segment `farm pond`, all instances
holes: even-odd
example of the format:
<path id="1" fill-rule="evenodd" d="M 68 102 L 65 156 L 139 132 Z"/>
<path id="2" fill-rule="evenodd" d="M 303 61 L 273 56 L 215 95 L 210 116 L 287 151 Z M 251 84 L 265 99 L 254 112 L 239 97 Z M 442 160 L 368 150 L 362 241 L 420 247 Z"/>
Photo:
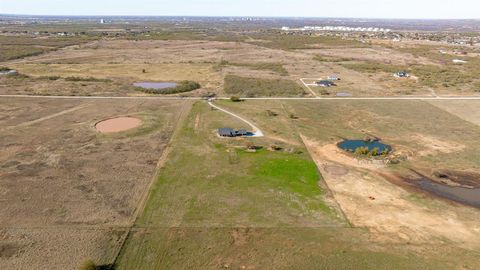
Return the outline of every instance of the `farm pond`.
<path id="1" fill-rule="evenodd" d="M 139 87 L 146 89 L 157 89 L 155 90 L 170 88 L 176 87 L 178 84 L 174 82 L 138 82 L 133 84 L 134 86 Z"/>
<path id="2" fill-rule="evenodd" d="M 379 140 L 345 140 L 339 143 L 338 142 L 338 147 L 346 151 L 351 152 L 355 152 L 355 150 L 359 148 L 364 147 L 368 148 L 368 151 L 371 151 L 377 148 L 379 153 L 383 152 L 387 149 L 387 152 L 391 152 L 392 148 L 391 146 L 383 143 Z"/>

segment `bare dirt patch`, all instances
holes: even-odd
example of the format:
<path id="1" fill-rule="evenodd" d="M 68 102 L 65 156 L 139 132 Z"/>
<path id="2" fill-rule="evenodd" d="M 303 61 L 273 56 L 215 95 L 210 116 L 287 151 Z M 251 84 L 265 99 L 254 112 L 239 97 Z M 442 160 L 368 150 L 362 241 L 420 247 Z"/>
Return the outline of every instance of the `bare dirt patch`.
<path id="1" fill-rule="evenodd" d="M 465 247 L 472 248 L 480 248 L 480 238 L 478 234 L 480 230 L 478 212 L 472 208 L 465 208 L 442 201 L 422 197 L 418 199 L 416 195 L 409 192 L 403 188 L 384 179 L 381 175 L 385 170 L 380 167 L 362 166 L 332 151 L 327 151 L 329 147 L 322 146 L 304 137 L 304 141 L 338 203 L 351 223 L 355 226 L 368 227 L 377 240 L 391 242 L 431 243 L 447 239 Z M 331 166 L 344 167 L 349 173 L 341 175 L 331 170 Z M 442 209 L 442 213 L 438 214 L 438 209 Z"/>
<path id="2" fill-rule="evenodd" d="M 117 118 L 112 118 L 104 120 L 101 121 L 96 124 L 95 127 L 99 132 L 104 133 L 112 133 L 124 131 L 128 130 L 133 129 L 141 125 L 142 121 L 140 119 L 132 117 L 115 117 Z"/>

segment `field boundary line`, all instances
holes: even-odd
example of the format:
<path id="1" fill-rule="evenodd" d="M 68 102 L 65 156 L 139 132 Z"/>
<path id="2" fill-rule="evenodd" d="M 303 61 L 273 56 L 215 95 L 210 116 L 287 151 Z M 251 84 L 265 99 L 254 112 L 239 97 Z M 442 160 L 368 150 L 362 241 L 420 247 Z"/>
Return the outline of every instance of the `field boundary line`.
<path id="1" fill-rule="evenodd" d="M 76 111 L 87 107 L 91 105 L 88 103 L 86 104 L 82 104 L 65 110 L 52 114 L 33 120 L 25 122 L 19 124 L 14 126 L 10 126 L 3 129 L 1 130 L 9 130 L 21 127 L 24 127 L 32 125 L 48 120 L 52 119 L 56 117 Z"/>
<path id="2" fill-rule="evenodd" d="M 177 137 L 180 130 L 183 126 L 184 121 L 192 107 L 191 102 L 185 102 L 182 106 L 181 112 L 179 113 L 175 127 L 170 139 L 167 144 L 158 161 L 156 166 L 154 175 L 140 200 L 140 201 L 130 221 L 130 226 L 126 227 L 126 231 L 120 245 L 115 253 L 112 264 L 115 265 L 119 257 L 119 256 L 124 248 L 129 236 L 130 235 L 135 224 L 138 219 L 139 215 L 143 212 L 145 208 L 153 186 L 158 179 L 161 170 L 165 164 L 170 153 L 171 152 L 174 139 Z"/>
<path id="3" fill-rule="evenodd" d="M 332 197 L 337 207 L 337 210 L 340 211 L 348 226 L 348 228 L 356 228 L 349 219 L 342 208 L 341 204 L 336 200 L 334 192 L 332 190 L 325 179 L 322 173 L 321 165 L 318 160 L 314 158 L 311 147 L 310 146 L 306 141 L 307 140 L 305 136 L 303 134 L 299 133 L 298 133 L 302 141 L 308 152 L 310 157 L 314 162 L 320 175 L 321 175 L 326 187 L 327 187 L 328 191 L 328 192 Z"/>

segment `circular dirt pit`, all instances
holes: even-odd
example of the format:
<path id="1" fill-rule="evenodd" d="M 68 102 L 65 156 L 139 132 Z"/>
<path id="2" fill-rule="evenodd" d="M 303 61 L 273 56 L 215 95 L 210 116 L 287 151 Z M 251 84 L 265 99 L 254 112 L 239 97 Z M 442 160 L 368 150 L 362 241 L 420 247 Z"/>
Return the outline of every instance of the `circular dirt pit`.
<path id="1" fill-rule="evenodd" d="M 112 118 L 108 119 L 98 122 L 95 126 L 96 130 L 100 132 L 101 133 L 112 133 L 124 131 L 128 130 L 133 129 L 141 125 L 142 121 L 138 119 L 133 117 L 115 117 L 117 118 Z"/>

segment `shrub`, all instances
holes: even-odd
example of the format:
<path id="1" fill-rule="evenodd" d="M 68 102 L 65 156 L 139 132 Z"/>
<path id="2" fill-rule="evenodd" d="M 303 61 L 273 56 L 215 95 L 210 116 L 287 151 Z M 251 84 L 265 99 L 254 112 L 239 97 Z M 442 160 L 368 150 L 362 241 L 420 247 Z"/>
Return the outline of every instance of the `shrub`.
<path id="1" fill-rule="evenodd" d="M 235 96 L 233 96 L 229 99 L 233 102 L 241 102 L 242 101 L 239 97 Z"/>
<path id="2" fill-rule="evenodd" d="M 354 153 L 357 155 L 366 155 L 370 152 L 369 151 L 368 147 L 359 147 L 355 149 Z"/>
<path id="3" fill-rule="evenodd" d="M 111 82 L 111 80 L 107 79 L 102 79 L 90 77 L 80 77 L 72 76 L 70 77 L 66 77 L 65 80 L 68 81 L 78 82 L 81 81 L 86 82 L 84 81 L 91 82 Z"/>
<path id="4" fill-rule="evenodd" d="M 174 94 L 188 92 L 201 88 L 201 86 L 198 82 L 191 81 L 185 80 L 187 81 L 182 81 L 179 83 L 174 87 L 165 88 L 161 89 L 147 89 L 139 87 L 135 88 L 139 91 L 141 91 L 150 94 Z"/>
<path id="5" fill-rule="evenodd" d="M 376 147 L 370 151 L 369 154 L 371 156 L 378 156 L 379 154 L 379 148 Z"/>
<path id="6" fill-rule="evenodd" d="M 96 270 L 97 268 L 96 264 L 91 260 L 89 259 L 90 260 L 86 260 L 82 262 L 79 268 L 79 270 Z"/>
<path id="7" fill-rule="evenodd" d="M 278 116 L 278 113 L 275 112 L 270 110 L 265 111 L 267 112 L 267 116 L 272 117 Z"/>
<path id="8" fill-rule="evenodd" d="M 58 80 L 62 77 L 58 76 L 42 76 L 38 78 L 43 79 L 45 79 L 55 81 L 53 80 Z"/>
<path id="9" fill-rule="evenodd" d="M 294 119 L 298 119 L 298 118 L 295 114 L 291 113 L 290 115 L 289 113 L 289 118 Z"/>

